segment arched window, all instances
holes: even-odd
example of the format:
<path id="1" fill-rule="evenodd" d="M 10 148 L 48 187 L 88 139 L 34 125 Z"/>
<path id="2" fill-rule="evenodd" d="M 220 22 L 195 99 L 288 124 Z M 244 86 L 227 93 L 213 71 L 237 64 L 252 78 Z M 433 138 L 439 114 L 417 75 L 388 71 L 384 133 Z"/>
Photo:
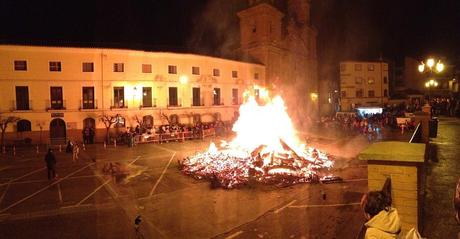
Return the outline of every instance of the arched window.
<path id="1" fill-rule="evenodd" d="M 124 128 L 125 126 L 125 118 L 121 116 L 118 116 L 116 120 L 116 123 L 114 124 L 114 128 Z"/>
<path id="2" fill-rule="evenodd" d="M 17 132 L 22 132 L 31 131 L 31 122 L 27 120 L 22 119 L 24 120 L 19 120 L 17 123 Z"/>
<path id="3" fill-rule="evenodd" d="M 179 124 L 179 118 L 177 114 L 172 114 L 170 117 L 170 121 L 171 125 L 175 125 Z"/>
<path id="4" fill-rule="evenodd" d="M 154 120 L 153 116 L 149 115 L 145 115 L 147 116 L 143 116 L 143 122 L 146 128 L 148 129 L 152 129 L 154 124 Z"/>

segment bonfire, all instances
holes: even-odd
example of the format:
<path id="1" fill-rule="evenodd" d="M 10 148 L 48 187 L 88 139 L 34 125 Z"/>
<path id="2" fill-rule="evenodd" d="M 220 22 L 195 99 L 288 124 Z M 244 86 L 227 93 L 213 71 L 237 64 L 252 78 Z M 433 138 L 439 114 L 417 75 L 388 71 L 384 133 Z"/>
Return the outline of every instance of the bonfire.
<path id="1" fill-rule="evenodd" d="M 215 144 L 211 143 L 207 151 L 187 157 L 179 162 L 180 167 L 182 172 L 198 179 L 206 179 L 228 189 L 244 185 L 252 182 L 281 185 L 289 185 L 308 182 L 319 182 L 320 176 L 333 166 L 333 162 L 327 154 L 301 143 L 297 136 L 291 120 L 281 97 L 277 96 L 272 99 L 265 97 L 263 103 L 258 103 L 254 96 L 249 96 L 245 103 L 241 105 L 239 110 L 240 116 L 231 129 L 236 133 L 236 137 L 229 142 L 222 141 L 219 150 Z"/>

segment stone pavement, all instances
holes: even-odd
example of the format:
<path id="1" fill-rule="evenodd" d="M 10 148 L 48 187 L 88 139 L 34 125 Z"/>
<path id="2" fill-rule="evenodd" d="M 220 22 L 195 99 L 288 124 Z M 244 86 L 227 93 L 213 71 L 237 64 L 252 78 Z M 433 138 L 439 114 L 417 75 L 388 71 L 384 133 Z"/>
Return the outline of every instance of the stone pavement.
<path id="1" fill-rule="evenodd" d="M 456 118 L 440 118 L 437 138 L 432 138 L 431 143 L 432 152 L 427 166 L 426 185 L 426 200 L 424 210 L 424 225 L 423 236 L 430 238 L 455 239 L 460 231 L 460 226 L 455 220 L 453 206 L 453 196 L 457 181 L 460 176 L 460 119 Z"/>

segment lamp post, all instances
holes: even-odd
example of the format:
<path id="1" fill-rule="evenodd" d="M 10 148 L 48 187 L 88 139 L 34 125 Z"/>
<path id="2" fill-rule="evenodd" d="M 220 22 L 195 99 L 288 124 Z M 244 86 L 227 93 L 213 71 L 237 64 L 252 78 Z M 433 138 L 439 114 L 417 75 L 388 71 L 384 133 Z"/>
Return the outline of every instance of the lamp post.
<path id="1" fill-rule="evenodd" d="M 427 78 L 431 78 L 431 79 L 425 82 L 425 86 L 428 90 L 428 104 L 430 104 L 431 98 L 431 93 L 432 89 L 437 87 L 438 86 L 438 82 L 434 79 L 434 75 L 443 72 L 445 67 L 441 60 L 437 60 L 437 61 L 433 58 L 428 58 L 424 63 L 423 60 L 419 66 L 418 64 L 418 71 L 422 74 L 426 74 Z"/>

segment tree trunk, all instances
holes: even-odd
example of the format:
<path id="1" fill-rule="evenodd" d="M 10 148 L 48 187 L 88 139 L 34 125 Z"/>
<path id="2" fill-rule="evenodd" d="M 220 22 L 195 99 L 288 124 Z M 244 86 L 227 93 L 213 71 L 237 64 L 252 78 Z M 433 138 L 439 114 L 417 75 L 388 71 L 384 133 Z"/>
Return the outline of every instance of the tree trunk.
<path id="1" fill-rule="evenodd" d="M 4 146 L 4 138 L 5 130 L 2 129 L 0 142 L 0 146 Z"/>
<path id="2" fill-rule="evenodd" d="M 109 131 L 110 127 L 106 127 L 106 144 L 109 144 Z"/>

